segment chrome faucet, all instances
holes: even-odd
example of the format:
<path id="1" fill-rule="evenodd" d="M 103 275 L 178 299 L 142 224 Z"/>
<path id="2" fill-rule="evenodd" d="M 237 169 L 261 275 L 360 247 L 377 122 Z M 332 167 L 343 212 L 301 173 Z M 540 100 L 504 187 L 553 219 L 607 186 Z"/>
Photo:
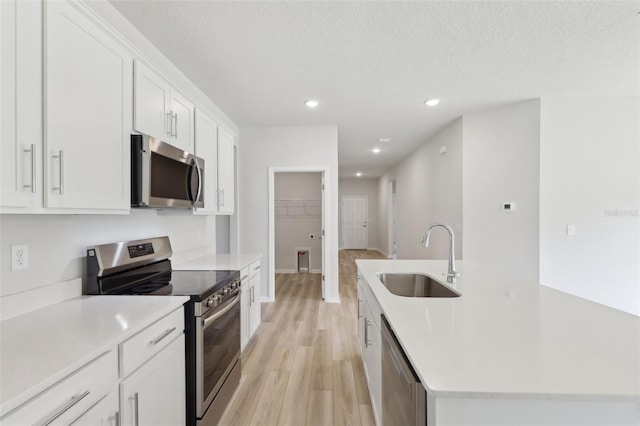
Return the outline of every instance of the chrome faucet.
<path id="1" fill-rule="evenodd" d="M 425 247 L 429 247 L 429 240 L 432 229 L 436 227 L 442 227 L 446 229 L 449 234 L 449 256 L 448 263 L 447 282 L 451 283 L 455 282 L 455 278 L 459 275 L 455 270 L 455 258 L 454 251 L 455 253 L 454 242 L 454 232 L 452 228 L 448 225 L 443 223 L 433 223 L 429 228 L 425 235 L 423 236 L 422 243 Z"/>

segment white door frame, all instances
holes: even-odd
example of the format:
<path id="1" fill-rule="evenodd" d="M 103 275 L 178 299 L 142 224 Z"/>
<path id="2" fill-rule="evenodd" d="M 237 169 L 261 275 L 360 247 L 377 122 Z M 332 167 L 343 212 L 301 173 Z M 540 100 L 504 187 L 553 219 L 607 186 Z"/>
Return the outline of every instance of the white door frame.
<path id="1" fill-rule="evenodd" d="M 275 174 L 285 172 L 317 172 L 322 173 L 322 181 L 325 186 L 323 194 L 322 213 L 325 234 L 319 237 L 323 238 L 322 266 L 322 273 L 325 279 L 322 283 L 322 295 L 325 300 L 327 295 L 330 294 L 329 283 L 331 275 L 330 250 L 330 245 L 328 242 L 329 233 L 325 231 L 330 225 L 329 221 L 330 215 L 330 185 L 325 184 L 330 181 L 330 168 L 327 166 L 308 166 L 304 167 L 296 166 L 277 166 L 268 168 L 268 198 L 269 220 L 269 274 L 268 293 L 265 301 L 275 301 Z"/>
<path id="2" fill-rule="evenodd" d="M 341 237 L 340 245 L 343 249 L 344 235 L 343 223 L 344 219 L 343 211 L 344 207 L 344 200 L 347 198 L 365 198 L 365 220 L 366 224 L 365 241 L 365 245 L 364 249 L 368 251 L 368 236 L 369 226 L 368 203 L 368 195 L 345 195 L 341 197 L 340 209 L 341 207 L 341 212 L 340 216 L 341 220 L 340 226 L 341 228 L 340 230 L 342 238 Z"/>

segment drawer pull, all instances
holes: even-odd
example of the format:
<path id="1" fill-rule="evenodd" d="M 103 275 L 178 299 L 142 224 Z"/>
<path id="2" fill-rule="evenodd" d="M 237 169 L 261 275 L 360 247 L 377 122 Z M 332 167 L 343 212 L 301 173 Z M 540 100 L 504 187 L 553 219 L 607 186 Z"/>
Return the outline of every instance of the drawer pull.
<path id="1" fill-rule="evenodd" d="M 77 396 L 73 396 L 70 401 L 58 410 L 43 422 L 38 425 L 40 426 L 46 426 L 50 424 L 58 418 L 63 414 L 74 406 L 91 393 L 88 390 Z"/>
<path id="2" fill-rule="evenodd" d="M 164 332 L 159 336 L 149 342 L 149 344 L 154 345 L 158 344 L 161 341 L 168 336 L 175 330 L 176 330 L 176 327 L 172 327 L 174 328 L 169 329 Z"/>
<path id="3" fill-rule="evenodd" d="M 259 265 L 255 267 L 254 270 L 255 272 L 255 270 L 259 270 L 261 266 Z"/>
<path id="4" fill-rule="evenodd" d="M 241 277 L 241 281 L 245 281 L 248 277 L 248 275 L 245 275 Z"/>

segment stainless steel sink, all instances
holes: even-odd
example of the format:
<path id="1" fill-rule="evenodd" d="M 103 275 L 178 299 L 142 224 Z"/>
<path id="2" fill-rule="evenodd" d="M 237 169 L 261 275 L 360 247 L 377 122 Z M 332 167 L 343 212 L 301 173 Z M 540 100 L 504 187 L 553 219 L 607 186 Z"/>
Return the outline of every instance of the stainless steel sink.
<path id="1" fill-rule="evenodd" d="M 439 298 L 446 297 L 459 297 L 460 294 L 428 276 L 420 274 L 381 273 L 376 275 L 386 288 L 393 294 L 406 297 L 435 297 Z"/>

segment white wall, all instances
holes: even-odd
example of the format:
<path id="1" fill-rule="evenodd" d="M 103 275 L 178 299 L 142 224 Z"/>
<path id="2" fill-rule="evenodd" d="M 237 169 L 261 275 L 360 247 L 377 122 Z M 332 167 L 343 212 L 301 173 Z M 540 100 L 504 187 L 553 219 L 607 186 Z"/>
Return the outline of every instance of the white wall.
<path id="1" fill-rule="evenodd" d="M 640 202 L 640 110 L 638 97 L 591 97 L 587 98 L 543 98 L 541 105 L 540 254 L 540 280 L 542 284 L 640 316 L 640 218 L 638 214 Z M 568 224 L 576 225 L 576 236 L 567 236 L 566 229 Z"/>
<path id="2" fill-rule="evenodd" d="M 113 215 L 0 215 L 0 252 L 2 263 L 0 270 L 0 297 L 84 276 L 86 248 L 91 245 L 168 235 L 174 251 L 172 259 L 177 260 L 206 252 L 215 252 L 215 216 L 194 216 L 190 214 L 172 215 L 159 215 L 153 210 L 133 210 L 130 216 Z M 10 246 L 17 244 L 29 244 L 29 269 L 11 272 Z"/>
<path id="3" fill-rule="evenodd" d="M 240 127 L 239 156 L 239 186 L 242 196 L 239 202 L 240 252 L 262 254 L 265 266 L 262 270 L 262 298 L 271 298 L 275 296 L 268 293 L 270 276 L 273 272 L 268 266 L 270 261 L 269 256 L 268 173 L 269 167 L 326 167 L 330 170 L 325 185 L 332 195 L 325 198 L 331 213 L 325 220 L 325 242 L 328 246 L 331 254 L 327 261 L 331 272 L 326 277 L 328 290 L 325 300 L 339 301 L 338 281 L 338 135 L 336 126 L 309 126 L 307 127 Z"/>
<path id="4" fill-rule="evenodd" d="M 398 258 L 411 259 L 448 259 L 449 235 L 442 228 L 433 231 L 429 248 L 422 247 L 421 239 L 430 224 L 437 221 L 449 224 L 456 230 L 456 258 L 460 259 L 463 251 L 462 236 L 460 230 L 462 222 L 462 119 L 458 119 L 446 127 L 403 161 L 383 175 L 378 181 L 379 209 L 379 224 L 378 228 L 379 244 L 388 254 L 388 226 L 390 190 L 389 182 L 396 181 L 397 234 L 396 238 Z M 441 155 L 439 151 L 442 146 L 447 146 L 447 152 Z"/>
<path id="5" fill-rule="evenodd" d="M 354 178 L 341 178 L 339 181 L 339 196 L 341 201 L 343 196 L 367 196 L 367 208 L 368 217 L 367 222 L 367 241 L 368 249 L 383 251 L 383 248 L 379 246 L 378 239 L 378 229 L 379 225 L 378 218 L 378 179 Z M 339 237 L 341 242 L 342 236 L 342 230 L 340 225 L 339 230 Z M 340 210 L 339 224 L 342 223 L 341 211 Z"/>
<path id="6" fill-rule="evenodd" d="M 317 207 L 310 207 L 306 209 L 306 213 L 311 215 L 303 217 L 297 214 L 299 209 L 291 209 L 288 214 L 278 215 L 276 208 L 275 229 L 275 267 L 277 272 L 297 272 L 297 248 L 307 248 L 310 256 L 310 272 L 322 272 L 322 246 L 321 233 L 322 229 L 321 204 Z M 321 173 L 315 172 L 298 173 L 294 172 L 283 172 L 275 174 L 275 200 L 321 200 L 322 195 L 321 184 Z M 311 234 L 315 235 L 313 239 L 309 238 Z"/>
<path id="7" fill-rule="evenodd" d="M 464 143 L 463 158 L 464 259 L 480 263 L 510 275 L 538 283 L 539 257 L 539 176 L 540 100 L 532 100 L 463 116 Z M 517 210 L 509 213 L 501 210 L 502 202 L 515 202 Z"/>

